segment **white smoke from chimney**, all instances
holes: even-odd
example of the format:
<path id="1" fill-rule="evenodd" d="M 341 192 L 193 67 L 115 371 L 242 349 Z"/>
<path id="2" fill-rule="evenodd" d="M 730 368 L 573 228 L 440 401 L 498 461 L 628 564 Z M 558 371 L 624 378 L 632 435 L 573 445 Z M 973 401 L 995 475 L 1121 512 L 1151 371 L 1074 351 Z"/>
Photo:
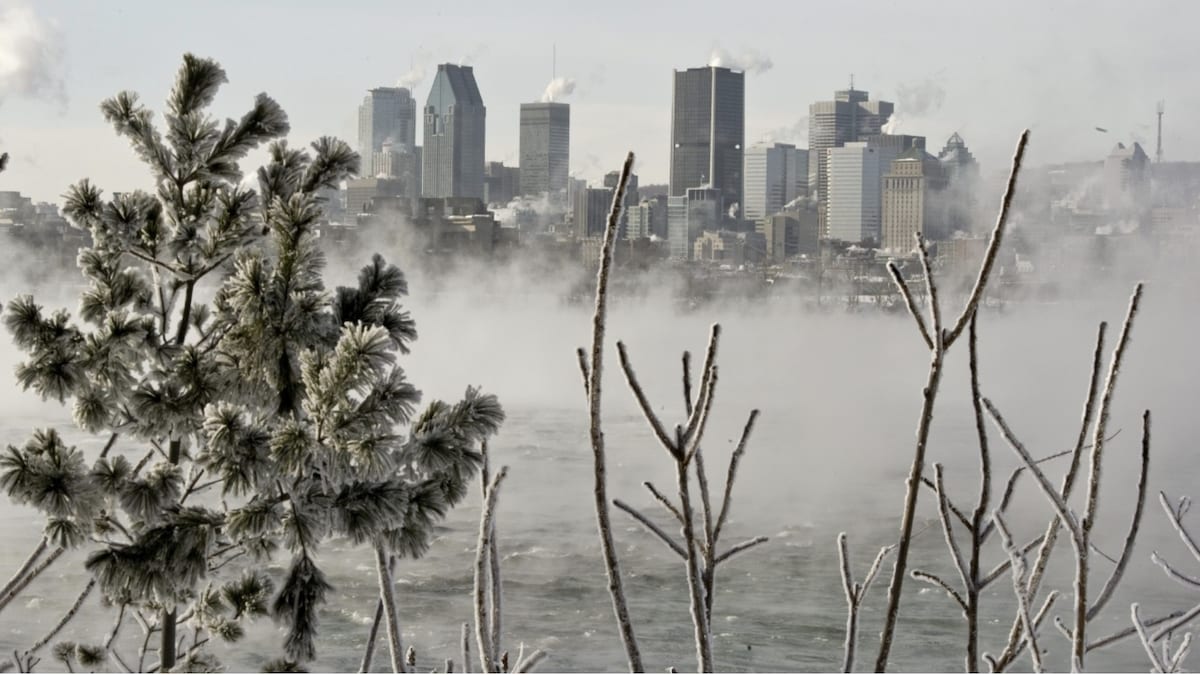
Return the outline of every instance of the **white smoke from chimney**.
<path id="1" fill-rule="evenodd" d="M 9 96 L 20 96 L 45 99 L 65 103 L 66 99 L 62 73 L 64 49 L 61 43 L 61 36 L 55 26 L 44 21 L 25 3 L 17 2 L 0 9 L 0 101 Z"/>
<path id="2" fill-rule="evenodd" d="M 424 62 L 413 66 L 405 73 L 399 77 L 396 84 L 400 87 L 406 88 L 414 92 L 416 88 L 426 77 L 426 70 Z"/>
<path id="3" fill-rule="evenodd" d="M 576 81 L 572 78 L 562 77 L 558 77 L 551 80 L 547 85 L 541 97 L 541 102 L 545 103 L 558 101 L 574 92 L 576 85 Z"/>
<path id="4" fill-rule="evenodd" d="M 752 49 L 744 49 L 739 54 L 734 54 L 716 45 L 711 52 L 708 64 L 711 67 L 721 67 L 744 71 L 745 73 L 758 74 L 765 73 L 773 67 L 773 62 L 768 56 Z"/>
<path id="5" fill-rule="evenodd" d="M 891 135 L 899 133 L 899 129 L 901 125 L 901 121 L 897 114 L 893 113 L 882 127 L 882 133 Z"/>
<path id="6" fill-rule="evenodd" d="M 728 216 L 732 219 L 737 219 L 740 212 L 740 206 L 738 203 L 734 203 L 729 207 L 728 212 Z"/>

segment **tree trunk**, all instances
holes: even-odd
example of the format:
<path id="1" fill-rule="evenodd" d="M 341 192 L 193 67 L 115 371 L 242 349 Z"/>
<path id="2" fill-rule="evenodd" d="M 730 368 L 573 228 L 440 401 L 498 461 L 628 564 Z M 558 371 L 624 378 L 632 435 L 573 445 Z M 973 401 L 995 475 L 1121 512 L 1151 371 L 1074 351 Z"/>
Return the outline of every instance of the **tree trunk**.
<path id="1" fill-rule="evenodd" d="M 393 671 L 399 673 L 405 673 L 404 657 L 394 593 L 392 574 L 389 567 L 387 556 L 382 544 L 376 543 L 375 551 L 381 598 L 383 602 Z"/>

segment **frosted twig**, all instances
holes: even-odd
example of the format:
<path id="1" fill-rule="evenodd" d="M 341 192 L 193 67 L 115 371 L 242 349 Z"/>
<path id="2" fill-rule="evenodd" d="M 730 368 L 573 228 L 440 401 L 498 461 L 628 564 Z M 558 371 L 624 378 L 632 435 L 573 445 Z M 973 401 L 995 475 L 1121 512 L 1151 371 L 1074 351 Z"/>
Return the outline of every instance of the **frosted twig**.
<path id="1" fill-rule="evenodd" d="M 713 324 L 710 330 L 710 336 L 703 365 L 701 381 L 697 402 L 690 414 L 685 429 L 684 437 L 690 443 L 699 439 L 703 434 L 703 423 L 711 406 L 712 389 L 715 385 L 716 371 L 715 359 L 718 347 L 721 328 L 719 324 Z M 691 454 L 685 452 L 685 457 Z"/>
<path id="2" fill-rule="evenodd" d="M 60 619 L 50 631 L 25 652 L 27 654 L 34 654 L 47 644 L 76 616 L 84 602 L 96 586 L 96 578 L 91 578 L 69 609 Z"/>
<path id="3" fill-rule="evenodd" d="M 1173 672 L 1163 662 L 1154 646 L 1140 617 L 1138 603 L 1132 603 L 1131 608 L 1131 619 L 1135 629 L 1139 637 L 1139 641 L 1150 659 L 1153 666 L 1153 672 L 1160 673 L 1164 673 Z"/>
<path id="4" fill-rule="evenodd" d="M 1165 494 L 1159 491 L 1159 500 L 1162 507 L 1168 517 L 1168 521 L 1184 543 L 1188 550 L 1197 561 L 1200 561 L 1200 548 L 1191 534 L 1182 524 L 1182 515 L 1185 509 L 1182 508 L 1177 511 L 1171 506 Z"/>
<path id="5" fill-rule="evenodd" d="M 493 643 L 488 621 L 487 592 L 485 579 L 488 572 L 487 561 L 493 530 L 492 526 L 499 490 L 499 486 L 507 474 L 508 466 L 500 468 L 486 488 L 486 498 L 482 509 L 475 564 L 474 596 L 475 606 L 475 630 L 481 665 L 484 673 L 495 673 L 497 664 L 496 653 L 498 646 Z"/>
<path id="6" fill-rule="evenodd" d="M 998 564 L 980 580 L 979 585 L 980 590 L 983 590 L 997 579 L 1011 567 L 1011 560 L 1006 559 Z M 1031 550 L 1040 545 L 1043 539 L 1044 535 L 1040 535 L 1024 545 L 1020 551 L 1024 554 L 1028 554 Z"/>
<path id="7" fill-rule="evenodd" d="M 971 530 L 971 522 L 963 512 L 962 512 L 947 495 L 946 500 L 946 505 L 951 514 L 969 531 Z M 934 494 L 936 498 L 937 490 L 935 483 L 928 478 L 923 476 L 921 479 L 921 484 Z"/>
<path id="8" fill-rule="evenodd" d="M 682 526 L 683 521 L 683 517 L 676 507 L 671 503 L 667 497 L 657 490 L 652 483 L 644 480 L 643 485 L 661 505 L 669 511 Z"/>
<path id="9" fill-rule="evenodd" d="M 965 588 L 969 590 L 974 587 L 974 581 L 968 571 L 966 561 L 954 535 L 947 504 L 943 479 L 943 466 L 939 463 L 934 463 L 935 487 L 938 499 L 939 513 L 946 542 L 952 556 L 953 561 Z"/>
<path id="10" fill-rule="evenodd" d="M 1153 562 L 1163 569 L 1167 576 L 1187 586 L 1194 588 L 1200 588 L 1200 579 L 1185 574 L 1175 569 L 1155 551 L 1152 554 L 1151 558 Z"/>
<path id="11" fill-rule="evenodd" d="M 689 478 L 686 459 L 676 460 L 677 485 L 682 512 L 684 516 L 682 531 L 685 541 L 687 575 L 690 594 L 690 608 L 693 621 L 699 671 L 703 673 L 713 672 L 713 662 L 711 646 L 711 637 L 706 609 L 705 590 L 700 566 L 696 550 L 695 534 L 690 501 Z M 685 445 L 683 437 L 677 426 L 676 431 L 677 444 L 681 447 Z"/>
<path id="12" fill-rule="evenodd" d="M 669 535 L 638 511 L 624 502 L 618 499 L 614 499 L 612 504 L 629 515 L 642 525 L 643 527 L 656 536 L 669 548 L 681 557 L 686 558 L 687 554 L 683 547 L 672 539 Z"/>
<path id="13" fill-rule="evenodd" d="M 957 591 L 941 578 L 936 575 L 917 569 L 913 569 L 910 574 L 915 579 L 920 580 L 938 587 L 944 590 L 959 606 L 965 613 L 966 610 L 966 602 Z"/>
<path id="14" fill-rule="evenodd" d="M 489 624 L 491 632 L 491 640 L 494 650 L 498 650 L 501 644 L 502 624 L 502 583 L 498 545 L 496 534 L 495 514 L 493 513 L 489 525 L 490 531 L 488 548 L 487 553 L 489 572 L 487 580 L 490 593 Z M 486 493 L 489 480 L 487 474 L 489 463 L 488 442 L 486 438 L 481 441 L 481 453 L 483 457 L 483 470 L 481 474 L 481 489 L 483 499 L 488 498 Z"/>
<path id="15" fill-rule="evenodd" d="M 35 564 L 48 547 L 49 541 L 44 535 L 30 554 L 3 588 L 0 588 L 0 598 L 6 597 L 18 583 L 20 583 L 24 577 Z"/>
<path id="16" fill-rule="evenodd" d="M 953 328 L 943 337 L 946 348 L 955 341 L 966 327 L 967 323 L 974 314 L 983 296 L 1002 243 L 1009 210 L 1015 193 L 1017 179 L 1030 133 L 1028 128 L 1021 133 L 1013 158 L 1010 173 L 1006 186 L 996 224 L 992 232 L 977 279 L 962 313 L 955 322 Z"/>
<path id="17" fill-rule="evenodd" d="M 1044 672 L 1040 649 L 1037 643 L 1037 628 L 1032 617 L 1030 607 L 1030 599 L 1026 593 L 1025 582 L 1025 577 L 1027 570 L 1024 554 L 1018 551 L 1014 542 L 999 512 L 995 510 L 992 515 L 992 519 L 1001 538 L 1002 545 L 1011 561 L 1014 594 L 1017 600 L 1019 614 L 1023 623 L 1026 636 L 1026 642 L 1032 661 L 1034 672 L 1040 673 Z"/>
<path id="18" fill-rule="evenodd" d="M 1133 547 L 1140 528 L 1146 497 L 1150 457 L 1151 423 L 1151 412 L 1147 409 L 1143 415 L 1143 429 L 1141 463 L 1133 517 L 1120 555 L 1110 576 L 1087 613 L 1087 620 L 1093 619 L 1111 598 L 1122 577 L 1132 553 Z"/>
<path id="19" fill-rule="evenodd" d="M 1003 494 L 997 509 L 1003 514 L 1007 509 L 1015 492 L 1016 485 L 1020 476 L 1027 471 L 1023 465 L 1014 469 L 1010 475 Z M 1041 464 L 1062 457 L 1072 455 L 1072 450 L 1065 450 L 1037 460 L 1036 464 Z M 985 540 L 990 536 L 993 528 L 993 523 L 989 522 L 985 527 L 982 535 Z"/>
<path id="20" fill-rule="evenodd" d="M 519 673 L 529 673 L 548 655 L 545 651 L 538 649 L 531 653 L 523 662 L 519 662 L 514 672 Z"/>
<path id="21" fill-rule="evenodd" d="M 756 546 L 769 541 L 769 538 L 765 536 L 759 536 L 749 540 L 745 541 L 734 546 L 719 555 L 715 559 L 715 563 L 721 563 L 736 555 Z"/>
<path id="22" fill-rule="evenodd" d="M 746 448 L 748 439 L 752 433 L 760 410 L 754 409 L 750 413 L 735 450 L 731 457 L 727 475 L 722 503 L 714 530 L 713 539 L 717 540 L 729 514 L 730 509 L 732 492 L 737 470 Z"/>
<path id="23" fill-rule="evenodd" d="M 395 597 L 392 568 L 382 543 L 375 543 L 376 567 L 385 617 L 392 667 L 394 673 L 406 673 L 403 659 L 402 638 L 397 607 Z"/>
<path id="24" fill-rule="evenodd" d="M 607 496 L 607 474 L 603 434 L 601 426 L 601 381 L 609 280 L 615 244 L 618 235 L 619 217 L 634 162 L 634 154 L 630 151 L 627 155 L 618 179 L 606 225 L 597 277 L 595 312 L 594 311 L 590 366 L 587 392 L 589 415 L 589 434 L 593 451 L 594 469 L 594 503 L 604 563 L 615 615 L 631 673 L 644 671 L 625 596 L 616 549 L 613 539 Z"/>
<path id="25" fill-rule="evenodd" d="M 999 412 L 988 398 L 984 398 L 983 403 L 994 423 L 999 429 L 1006 440 L 1033 476 L 1044 494 L 1051 503 L 1062 522 L 1066 524 L 1074 539 L 1080 547 L 1084 547 L 1083 534 L 1078 522 L 1059 493 L 1051 484 L 1029 453 L 1008 426 Z"/>
<path id="26" fill-rule="evenodd" d="M 469 622 L 462 623 L 461 638 L 461 650 L 463 673 L 471 673 L 470 658 L 470 626 Z"/>
<path id="27" fill-rule="evenodd" d="M 919 231 L 914 234 L 924 277 L 926 281 L 931 315 L 932 338 L 935 344 L 935 348 L 940 345 L 944 339 L 942 331 L 942 322 L 936 285 L 933 281 L 933 272 L 925 240 Z M 972 311 L 971 317 L 975 316 Z"/>
<path id="28" fill-rule="evenodd" d="M 65 552 L 65 548 L 57 547 L 44 558 L 39 561 L 36 566 L 17 582 L 17 584 L 10 589 L 7 595 L 0 595 L 0 610 L 2 610 L 9 604 L 35 579 L 39 576 Z"/>
<path id="29" fill-rule="evenodd" d="M 671 439 L 657 416 L 637 379 L 636 374 L 629 359 L 624 342 L 618 341 L 617 344 L 620 362 L 630 388 L 633 392 L 645 418 L 654 432 L 656 437 L 666 450 L 677 460 L 682 457 L 682 448 L 676 447 L 675 442 Z"/>
<path id="30" fill-rule="evenodd" d="M 1075 445 L 1071 453 L 1071 460 L 1061 482 L 1060 493 L 1065 501 L 1070 497 L 1079 470 L 1088 432 L 1095 414 L 1095 404 L 1099 389 L 1107 323 L 1101 322 L 1098 328 L 1096 343 L 1093 353 L 1088 386 L 1081 416 L 1081 422 Z M 1048 523 L 1043 540 L 1034 562 L 1027 586 L 1031 595 L 1035 595 L 1040 586 L 1042 578 L 1056 543 L 1061 520 L 1057 514 Z M 1022 629 L 1020 617 L 1013 620 L 1007 645 L 996 663 L 997 671 L 1002 671 L 1010 665 L 1018 653 Z"/>
<path id="31" fill-rule="evenodd" d="M 919 331 L 928 348 L 932 351 L 935 347 L 924 319 L 916 305 L 910 290 L 901 273 L 893 261 L 888 261 L 887 266 L 888 270 L 905 301 L 909 313 L 917 323 Z"/>
<path id="32" fill-rule="evenodd" d="M 843 672 L 848 673 L 853 671 L 858 633 L 858 615 L 862 602 L 881 567 L 883 560 L 894 547 L 888 546 L 882 547 L 861 583 L 855 582 L 849 566 L 849 558 L 846 533 L 842 532 L 837 536 L 837 542 L 841 574 L 848 610 L 844 648 Z"/>

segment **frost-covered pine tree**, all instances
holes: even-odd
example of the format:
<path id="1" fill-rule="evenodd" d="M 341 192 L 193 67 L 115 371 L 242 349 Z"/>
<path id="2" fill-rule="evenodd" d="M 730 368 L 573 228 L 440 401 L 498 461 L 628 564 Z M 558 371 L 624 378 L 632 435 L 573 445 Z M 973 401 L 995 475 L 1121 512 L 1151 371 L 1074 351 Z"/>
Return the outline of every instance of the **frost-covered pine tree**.
<path id="1" fill-rule="evenodd" d="M 109 434 L 109 444 L 91 465 L 53 431 L 39 431 L 24 448 L 11 447 L 0 462 L 0 485 L 18 502 L 30 503 L 47 513 L 46 540 L 0 596 L 0 608 L 41 570 L 36 562 L 84 546 L 92 579 L 80 600 L 96 585 L 120 613 L 103 652 L 127 665 L 113 645 L 126 614 L 136 616 L 146 637 L 159 636 L 159 671 L 214 669 L 217 659 L 203 648 L 210 636 L 236 641 L 246 618 L 269 613 L 288 627 L 283 668 L 314 658 L 319 608 L 332 588 L 318 561 L 321 542 L 337 535 L 370 547 L 377 566 L 394 670 L 404 670 L 392 571 L 396 558 L 421 556 L 430 543 L 433 524 L 464 496 L 480 461 L 479 444 L 498 429 L 505 415 L 495 398 L 470 387 L 460 403 L 433 402 L 418 414 L 419 394 L 396 361 L 416 336 L 414 321 L 398 304 L 408 287 L 402 272 L 377 254 L 352 286 L 327 292 L 315 233 L 322 209 L 318 192 L 356 173 L 360 159 L 343 141 L 321 137 L 306 151 L 287 146 L 288 118 L 272 99 L 261 93 L 243 118 L 219 123 L 205 112 L 227 76 L 216 62 L 188 54 L 168 100 L 164 135 L 134 93 L 124 92 L 102 103 L 102 112 L 154 173 L 155 192 L 128 192 L 108 200 L 86 179 L 69 189 L 64 214 L 90 233 L 95 244 L 78 255 L 86 283 L 75 322 L 66 310 L 48 313 L 29 296 L 18 297 L 6 310 L 5 323 L 27 358 L 18 368 L 19 383 L 46 398 L 72 402 L 76 425 L 88 432 Z M 257 172 L 257 190 L 244 186 L 238 160 L 267 143 L 270 162 Z M 291 563 L 278 585 L 255 564 L 238 576 L 238 565 L 286 553 Z M 136 670 L 147 666 L 143 647 Z"/>

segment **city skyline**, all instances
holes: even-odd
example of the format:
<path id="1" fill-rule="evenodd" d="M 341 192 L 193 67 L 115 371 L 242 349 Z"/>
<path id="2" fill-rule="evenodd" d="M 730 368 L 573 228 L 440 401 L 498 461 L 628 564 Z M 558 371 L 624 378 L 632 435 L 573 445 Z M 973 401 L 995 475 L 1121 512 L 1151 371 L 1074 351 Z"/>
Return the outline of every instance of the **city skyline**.
<path id="1" fill-rule="evenodd" d="M 3 11 L 23 10 L 35 16 L 59 61 L 22 79 L 0 73 L 0 144 L 13 155 L 5 184 L 24 190 L 38 200 L 55 201 L 68 184 L 86 174 L 107 190 L 145 189 L 147 178 L 125 143 L 114 136 L 97 111 L 99 101 L 124 89 L 135 91 L 160 112 L 171 68 L 184 50 L 219 59 L 233 76 L 217 102 L 219 112 L 232 113 L 261 90 L 277 98 L 292 118 L 292 144 L 305 144 L 320 135 L 334 135 L 353 143 L 357 137 L 355 105 L 371 87 L 406 85 L 421 99 L 431 85 L 434 63 L 460 61 L 474 66 L 489 112 L 486 160 L 518 164 L 519 104 L 535 99 L 555 74 L 575 80 L 575 92 L 561 100 L 572 105 L 571 172 L 594 183 L 618 164 L 626 148 L 635 150 L 644 184 L 668 181 L 671 71 L 704 65 L 712 55 L 746 67 L 746 143 L 781 142 L 807 146 L 807 106 L 846 86 L 850 76 L 874 97 L 895 102 L 901 132 L 923 134 L 938 144 L 957 131 L 967 138 L 986 173 L 1001 172 L 1008 162 L 1012 132 L 1028 124 L 1034 130 L 1030 161 L 1048 163 L 1102 157 L 1118 141 L 1153 147 L 1155 101 L 1167 99 L 1164 133 L 1167 161 L 1200 156 L 1200 132 L 1185 124 L 1189 110 L 1200 109 L 1200 94 L 1185 87 L 1191 48 L 1182 31 L 1200 7 L 1147 2 L 1125 17 L 1095 4 L 1028 8 L 1024 15 L 991 6 L 964 13 L 926 2 L 858 8 L 821 7 L 820 19 L 837 25 L 858 16 L 866 47 L 813 68 L 812 53 L 830 49 L 835 37 L 814 33 L 803 47 L 796 47 L 789 31 L 758 26 L 736 27 L 732 11 L 717 5 L 681 20 L 666 8 L 636 6 L 641 21 L 617 24 L 598 8 L 572 11 L 549 3 L 529 2 L 503 16 L 473 5 L 403 9 L 412 37 L 399 47 L 382 38 L 402 10 L 375 3 L 351 3 L 336 23 L 368 25 L 362 36 L 337 49 L 308 49 L 288 41 L 321 37 L 312 27 L 332 22 L 333 8 L 302 6 L 286 13 L 278 2 L 237 8 L 241 21 L 222 24 L 222 6 L 172 9 L 137 3 L 114 7 L 49 0 L 41 4 L 7 3 Z M 116 37 L 162 21 L 167 15 L 192 29 L 184 36 L 148 29 L 135 42 Z M 654 50 L 614 51 L 608 46 L 619 28 L 624 38 L 654 39 Z M 424 34 L 419 27 L 456 20 L 455 35 Z M 773 26 L 807 14 L 806 8 L 781 8 Z M 1092 37 L 1079 49 L 1068 48 L 1067 28 Z M 1023 39 L 1019 54 L 996 58 L 1017 32 Z M 736 11 L 752 16 L 759 10 L 750 2 Z M 263 156 L 251 155 L 245 167 L 257 167 Z M 1125 45 L 1119 53 L 1107 47 L 1115 39 Z M 1159 21 L 1170 6 L 1174 21 Z M 557 70 L 550 61 L 557 43 Z"/>

